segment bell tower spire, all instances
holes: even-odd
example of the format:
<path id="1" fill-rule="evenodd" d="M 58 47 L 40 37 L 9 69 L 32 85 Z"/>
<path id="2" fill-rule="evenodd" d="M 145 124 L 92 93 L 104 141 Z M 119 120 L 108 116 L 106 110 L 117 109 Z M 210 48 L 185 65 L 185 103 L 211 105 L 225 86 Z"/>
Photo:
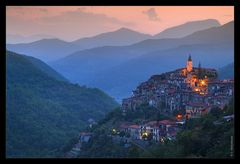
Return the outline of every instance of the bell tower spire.
<path id="1" fill-rule="evenodd" d="M 188 61 L 192 61 L 191 56 L 190 54 L 188 60 Z"/>
<path id="2" fill-rule="evenodd" d="M 191 55 L 189 55 L 187 63 L 187 72 L 191 72 L 192 70 L 192 60 Z"/>

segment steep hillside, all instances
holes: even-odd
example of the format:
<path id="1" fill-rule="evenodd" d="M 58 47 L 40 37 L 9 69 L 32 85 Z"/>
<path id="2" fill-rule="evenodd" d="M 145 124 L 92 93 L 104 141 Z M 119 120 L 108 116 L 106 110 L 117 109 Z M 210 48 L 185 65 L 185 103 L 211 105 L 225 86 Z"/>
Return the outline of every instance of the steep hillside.
<path id="1" fill-rule="evenodd" d="M 60 74 L 50 67 L 45 63 L 40 60 L 33 57 L 27 56 L 23 56 L 26 58 L 37 68 L 43 72 L 47 75 L 61 81 L 68 81 L 67 79 Z"/>
<path id="2" fill-rule="evenodd" d="M 30 43 L 12 44 L 7 44 L 6 48 L 11 51 L 22 54 L 26 54 L 42 60 L 45 61 L 50 61 L 55 60 L 59 58 L 63 57 L 67 54 L 69 54 L 79 50 L 78 46 L 58 39 L 44 39 Z"/>
<path id="3" fill-rule="evenodd" d="M 231 63 L 223 67 L 218 70 L 219 75 L 219 79 L 229 79 L 230 77 L 230 79 L 234 78 L 234 63 Z"/>
<path id="4" fill-rule="evenodd" d="M 6 81 L 7 79 L 6 94 L 6 153 L 7 157 L 51 157 L 60 155 L 61 150 L 63 145 L 70 140 L 73 136 L 77 136 L 79 130 L 87 125 L 87 120 L 90 118 L 97 120 L 104 117 L 105 114 L 119 105 L 110 97 L 98 89 L 93 89 L 79 86 L 79 85 L 57 80 L 54 76 L 50 76 L 32 62 L 33 59 L 28 57 L 16 54 L 11 52 L 7 52 L 6 57 Z M 41 65 L 47 66 L 42 63 Z M 35 59 L 35 61 L 40 62 Z"/>

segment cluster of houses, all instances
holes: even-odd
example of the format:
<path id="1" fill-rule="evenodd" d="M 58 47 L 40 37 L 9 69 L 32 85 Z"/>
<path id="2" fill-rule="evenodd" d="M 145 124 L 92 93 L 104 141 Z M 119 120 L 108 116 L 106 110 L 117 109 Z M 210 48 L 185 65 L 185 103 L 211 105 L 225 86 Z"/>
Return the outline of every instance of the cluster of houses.
<path id="1" fill-rule="evenodd" d="M 154 75 L 147 81 L 140 84 L 133 92 L 132 96 L 128 98 L 122 99 L 122 106 L 123 114 L 127 110 L 135 110 L 143 104 L 147 104 L 156 108 L 161 111 L 171 113 L 177 110 L 185 111 L 186 117 L 190 118 L 194 118 L 199 117 L 204 114 L 210 111 L 211 108 L 216 107 L 223 108 L 229 101 L 233 97 L 234 91 L 234 80 L 217 80 L 217 72 L 215 69 L 207 68 L 201 68 L 201 66 L 196 67 L 192 67 L 192 60 L 190 56 L 187 62 L 186 68 L 181 68 L 171 72 L 164 73 L 160 75 Z"/>
<path id="2" fill-rule="evenodd" d="M 180 130 L 182 127 L 182 122 L 178 122 L 171 120 L 162 120 L 160 121 L 151 121 L 141 125 L 128 123 L 122 123 L 119 127 L 115 129 L 116 128 L 113 129 L 116 134 L 122 133 L 123 132 L 125 137 L 132 140 L 145 140 L 149 141 L 150 140 L 158 142 L 164 142 L 165 139 L 174 140 L 179 129 Z"/>
<path id="3" fill-rule="evenodd" d="M 200 63 L 198 67 L 192 67 L 192 61 L 191 56 L 189 56 L 186 68 L 182 68 L 159 75 L 154 75 L 147 81 L 140 84 L 133 92 L 131 97 L 123 99 L 121 109 L 122 107 L 123 115 L 128 110 L 136 110 L 142 106 L 143 104 L 151 106 L 162 112 L 171 114 L 175 111 L 185 111 L 180 114 L 180 119 L 172 120 L 162 120 L 152 121 L 141 124 L 135 124 L 128 122 L 123 122 L 117 127 L 113 128 L 111 136 L 117 141 L 126 141 L 124 146 L 129 147 L 129 142 L 132 142 L 149 140 L 159 142 L 163 142 L 167 139 L 170 140 L 174 140 L 178 131 L 182 129 L 183 124 L 185 123 L 185 119 L 192 118 L 198 118 L 207 113 L 214 107 L 217 107 L 223 109 L 225 105 L 229 103 L 230 99 L 232 99 L 234 94 L 234 80 L 230 79 L 226 80 L 217 80 L 217 72 L 215 69 L 207 68 L 201 68 Z M 82 143 L 89 141 L 93 134 L 86 132 L 80 132 L 78 143 L 74 145 L 73 149 L 67 153 L 66 157 L 75 157 L 80 152 Z M 223 119 L 227 121 L 232 121 L 235 115 L 223 116 Z M 88 119 L 90 129 L 91 127 L 97 123 L 92 119 Z M 223 123 L 220 121 L 215 121 L 214 124 L 219 125 Z"/>

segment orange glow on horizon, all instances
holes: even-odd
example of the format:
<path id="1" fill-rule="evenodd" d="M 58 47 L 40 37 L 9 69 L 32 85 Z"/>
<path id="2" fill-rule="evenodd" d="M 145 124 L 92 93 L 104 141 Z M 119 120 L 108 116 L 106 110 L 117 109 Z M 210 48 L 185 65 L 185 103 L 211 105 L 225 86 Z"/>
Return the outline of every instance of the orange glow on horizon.
<path id="1" fill-rule="evenodd" d="M 67 40 L 72 40 L 84 37 L 90 37 L 105 32 L 113 31 L 118 29 L 124 27 L 143 33 L 154 35 L 170 27 L 176 26 L 191 21 L 210 19 L 216 19 L 222 24 L 228 23 L 234 19 L 234 6 L 8 6 L 6 9 L 7 34 L 19 34 L 26 36 L 41 34 L 52 35 Z"/>

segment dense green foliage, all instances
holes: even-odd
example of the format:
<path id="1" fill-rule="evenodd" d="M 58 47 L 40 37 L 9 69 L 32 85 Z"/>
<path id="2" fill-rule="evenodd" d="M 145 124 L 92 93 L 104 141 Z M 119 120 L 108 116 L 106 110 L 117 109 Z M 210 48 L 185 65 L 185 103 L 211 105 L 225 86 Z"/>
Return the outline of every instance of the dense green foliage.
<path id="1" fill-rule="evenodd" d="M 234 156 L 234 150 L 231 150 L 231 145 L 234 149 L 234 122 L 232 121 L 227 121 L 223 119 L 224 116 L 234 114 L 233 100 L 228 105 L 222 110 L 218 108 L 213 108 L 210 113 L 198 119 L 192 119 L 188 120 L 182 130 L 177 135 L 176 140 L 167 140 L 163 143 L 149 143 L 145 150 L 142 149 L 131 143 L 129 148 L 124 147 L 124 143 L 120 142 L 116 142 L 109 136 L 111 128 L 112 128 L 121 122 L 126 120 L 127 115 L 123 117 L 120 109 L 116 109 L 108 114 L 92 131 L 95 135 L 90 141 L 90 142 L 83 145 L 83 148 L 80 154 L 80 157 L 116 157 L 133 158 L 137 157 L 156 158 L 226 158 Z M 137 119 L 142 117 L 142 114 L 140 114 L 144 108 L 139 111 L 135 111 L 136 115 L 135 120 L 132 116 L 132 120 L 134 123 Z M 148 106 L 149 113 L 152 113 L 151 109 Z M 150 116 L 144 119 L 150 119 L 154 116 Z M 128 121 L 130 118 L 127 118 Z"/>
<path id="2" fill-rule="evenodd" d="M 168 119 L 172 118 L 172 115 L 171 117 L 170 113 L 163 112 L 156 108 L 148 105 L 149 104 L 143 104 L 135 110 L 127 110 L 126 112 L 126 116 L 124 118 L 125 121 L 129 121 L 137 123 L 142 123 L 142 121 L 146 122 L 148 121 Z"/>
<path id="3" fill-rule="evenodd" d="M 53 69 L 43 62 L 40 62 L 42 61 L 33 57 L 27 56 L 28 60 L 32 63 L 33 63 L 33 65 L 43 72 L 47 74 L 47 75 L 52 77 L 58 80 L 63 81 L 68 81 L 67 79 Z"/>
<path id="4" fill-rule="evenodd" d="M 128 154 L 126 150 L 125 151 L 123 147 L 123 143 L 122 143 L 119 144 L 114 142 L 110 136 L 107 136 L 105 132 L 99 131 L 97 132 L 96 132 L 94 137 L 87 143 L 83 143 L 82 150 L 80 154 L 80 157 L 102 157 L 112 158 L 115 157 L 115 158 L 124 157 Z"/>
<path id="5" fill-rule="evenodd" d="M 154 146 L 148 149 L 154 157 L 167 158 L 193 158 L 191 157 L 198 158 L 223 158 L 232 157 L 234 150 L 231 150 L 231 146 L 234 146 L 234 121 L 224 121 L 223 116 L 235 113 L 233 112 L 233 102 L 231 101 L 228 106 L 226 106 L 223 110 L 217 109 L 213 109 L 210 113 L 199 119 L 192 119 L 187 121 L 184 130 L 178 133 L 176 140 L 172 142 L 167 142 L 160 146 Z M 216 121 L 221 122 L 220 124 L 214 124 Z M 143 156 L 146 155 L 143 151 Z"/>
<path id="6" fill-rule="evenodd" d="M 46 73 L 51 68 L 45 68 L 48 66 L 40 61 L 28 57 L 16 54 L 11 52 L 7 52 L 6 57 L 6 112 L 6 153 L 7 157 L 45 157 L 60 156 L 63 149 L 67 149 L 63 146 L 74 136 L 77 136 L 80 130 L 87 125 L 87 120 L 91 118 L 98 120 L 104 117 L 105 114 L 115 108 L 118 104 L 110 97 L 98 89 L 82 87 L 76 84 L 72 84 L 63 80 L 59 80 L 60 75 L 54 75 L 54 71 Z"/>

